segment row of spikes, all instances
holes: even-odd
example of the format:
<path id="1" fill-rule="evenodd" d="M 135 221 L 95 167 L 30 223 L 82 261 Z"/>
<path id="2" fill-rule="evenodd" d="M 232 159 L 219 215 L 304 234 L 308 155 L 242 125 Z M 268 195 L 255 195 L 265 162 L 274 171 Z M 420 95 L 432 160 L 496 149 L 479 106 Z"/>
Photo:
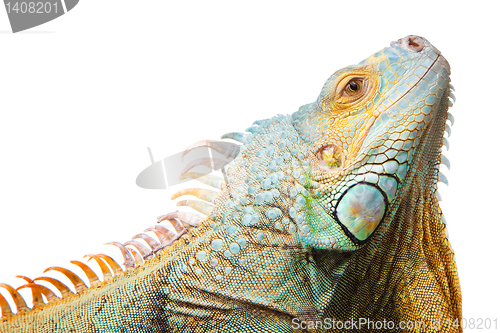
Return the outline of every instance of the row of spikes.
<path id="1" fill-rule="evenodd" d="M 179 211 L 159 216 L 157 222 L 169 221 L 175 232 L 166 227 L 159 225 L 145 229 L 145 232 L 153 232 L 158 240 L 145 233 L 139 233 L 123 244 L 118 242 L 110 242 L 105 245 L 115 245 L 120 251 L 124 259 L 125 270 L 141 265 L 156 253 L 166 247 L 170 246 L 183 236 L 194 227 L 198 226 L 205 217 L 195 213 Z M 204 165 L 215 171 L 229 162 L 220 160 L 203 158 L 194 161 L 187 166 L 180 179 L 195 179 L 218 190 L 216 191 L 199 188 L 190 188 L 181 190 L 172 195 L 173 200 L 185 195 L 195 196 L 201 200 L 183 200 L 177 202 L 177 206 L 186 206 L 208 216 L 213 208 L 212 204 L 225 183 L 224 179 L 207 173 L 189 172 L 189 170 L 198 165 Z M 0 286 L 8 291 L 17 309 L 17 313 L 30 309 L 18 291 L 27 288 L 31 289 L 33 301 L 33 308 L 44 304 L 42 294 L 48 302 L 60 299 L 52 290 L 45 286 L 37 283 L 37 281 L 45 281 L 54 286 L 60 293 L 63 298 L 73 294 L 69 287 L 55 278 L 43 276 L 34 279 L 20 275 L 15 276 L 22 279 L 27 283 L 16 288 L 1 282 Z M 90 282 L 88 287 L 80 276 L 68 269 L 61 267 L 49 267 L 42 272 L 57 271 L 65 275 L 74 286 L 76 293 L 79 293 L 90 287 L 101 282 L 95 272 L 87 265 L 80 261 L 69 261 L 73 264 L 81 268 Z M 107 281 L 125 272 L 121 266 L 110 256 L 101 253 L 96 255 L 90 254 L 83 257 L 95 260 L 103 275 L 103 281 Z M 218 152 L 228 158 L 233 159 L 239 154 L 239 145 L 220 141 L 202 140 L 185 149 L 184 155 L 197 147 L 208 147 Z M 12 309 L 4 296 L 0 293 L 0 306 L 2 317 L 13 315 Z M 249 134 L 243 133 L 229 133 L 222 136 L 222 138 L 231 139 L 244 143 Z M 141 238 L 149 247 L 136 240 Z"/>
<path id="2" fill-rule="evenodd" d="M 448 138 L 451 136 L 451 128 L 455 122 L 454 116 L 450 113 L 448 108 L 447 117 L 447 121 L 445 125 L 445 132 Z M 450 108 L 455 104 L 456 98 L 454 94 L 455 89 L 453 85 L 449 82 L 448 107 Z M 454 251 L 452 246 L 449 240 L 450 238 L 447 226 L 447 221 L 442 213 L 442 217 L 444 224 L 442 232 L 447 240 L 448 245 L 452 252 Z M 441 152 L 441 160 L 440 165 L 446 166 L 447 170 L 450 171 L 451 165 L 449 159 Z M 438 181 L 448 186 L 449 184 L 448 180 L 441 167 L 438 176 Z M 446 149 L 448 152 L 450 148 L 450 144 L 447 138 L 443 136 L 443 145 Z M 436 190 L 435 194 L 437 199 L 441 202 L 443 200 L 441 194 Z"/>
<path id="3" fill-rule="evenodd" d="M 172 218 L 167 219 L 172 225 L 175 232 L 164 226 L 160 225 L 145 229 L 145 232 L 152 232 L 157 236 L 157 240 L 145 233 L 141 233 L 136 235 L 130 240 L 124 243 L 114 242 L 105 243 L 108 245 L 115 245 L 120 251 L 124 258 L 124 266 L 126 270 L 143 264 L 145 260 L 151 257 L 160 250 L 171 245 L 186 233 L 186 229 L 182 226 L 185 222 Z M 26 284 L 22 285 L 16 289 L 9 285 L 1 282 L 0 286 L 7 290 L 12 298 L 17 309 L 17 313 L 29 309 L 25 301 L 18 291 L 27 288 L 31 289 L 34 307 L 44 304 L 42 294 L 49 302 L 60 298 L 51 290 L 45 286 L 37 283 L 37 281 L 44 281 L 49 283 L 59 291 L 63 298 L 73 293 L 68 286 L 56 279 L 51 277 L 41 276 L 34 279 L 24 276 L 15 276 L 24 280 Z M 86 285 L 82 278 L 68 269 L 54 266 L 46 268 L 43 273 L 51 271 L 57 271 L 65 275 L 73 285 L 77 293 L 79 293 L 92 286 L 101 282 L 95 272 L 86 264 L 80 261 L 69 261 L 82 269 L 89 281 L 89 286 Z M 89 260 L 93 259 L 98 265 L 103 275 L 103 281 L 107 281 L 125 272 L 120 265 L 112 258 L 105 254 L 90 254 L 83 256 Z M 2 311 L 2 317 L 12 315 L 12 309 L 2 294 L 0 294 L 0 307 Z M 149 247 L 136 240 L 141 238 Z M 171 213 L 169 217 L 179 216 L 179 214 Z"/>
<path id="4" fill-rule="evenodd" d="M 455 121 L 453 116 L 448 110 L 447 115 L 447 122 L 445 125 L 445 132 L 448 138 L 451 136 L 451 128 L 454 124 Z M 448 107 L 452 107 L 454 105 L 456 98 L 453 93 L 454 89 L 453 85 L 450 82 L 449 87 L 450 88 L 448 98 Z M 450 170 L 451 166 L 449 159 L 441 152 L 441 160 L 440 164 L 446 166 L 447 169 Z M 439 171 L 438 176 L 438 181 L 448 186 L 448 180 L 443 171 Z M 449 140 L 445 137 L 442 138 L 444 148 L 445 146 L 448 152 L 450 148 Z M 436 196 L 440 202 L 442 200 L 441 195 L 436 190 Z M 448 123 L 449 120 L 449 125 Z"/>

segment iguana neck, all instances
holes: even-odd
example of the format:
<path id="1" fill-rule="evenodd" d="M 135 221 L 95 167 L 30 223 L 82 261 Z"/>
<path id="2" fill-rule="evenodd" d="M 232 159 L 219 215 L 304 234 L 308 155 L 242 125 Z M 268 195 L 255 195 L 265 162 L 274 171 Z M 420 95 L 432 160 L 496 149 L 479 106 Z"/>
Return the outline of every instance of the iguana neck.
<path id="1" fill-rule="evenodd" d="M 335 267 L 338 267 L 339 256 L 331 256 L 327 251 L 317 254 L 317 262 L 321 262 L 321 271 L 330 272 L 333 292 L 324 316 L 345 320 L 362 317 L 372 320 L 425 320 L 427 325 L 433 322 L 439 322 L 441 329 L 453 331 L 452 322 L 461 316 L 461 296 L 454 256 L 445 235 L 443 218 L 435 195 L 440 159 L 440 149 L 445 125 L 447 108 L 443 105 L 440 112 L 422 136 L 415 154 L 413 165 L 407 176 L 397 200 L 393 202 L 385 219 L 367 244 L 350 255 L 343 264 L 344 272 L 340 278 L 335 273 Z M 448 100 L 446 95 L 442 103 Z"/>

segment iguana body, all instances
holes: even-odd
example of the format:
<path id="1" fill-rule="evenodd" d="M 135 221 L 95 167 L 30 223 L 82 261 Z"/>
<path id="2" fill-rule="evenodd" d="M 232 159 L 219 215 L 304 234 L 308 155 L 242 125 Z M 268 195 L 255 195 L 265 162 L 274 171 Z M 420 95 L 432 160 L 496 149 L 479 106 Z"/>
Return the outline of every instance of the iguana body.
<path id="1" fill-rule="evenodd" d="M 218 194 L 204 190 L 188 190 L 179 194 L 192 194 L 210 203 L 187 201 L 182 203 L 207 214 L 208 218 L 199 223 L 194 216 L 174 214 L 166 215 L 181 234 L 178 221 L 198 225 L 173 244 L 158 251 L 143 264 L 89 288 L 80 288 L 80 292 L 0 319 L 0 332 L 185 332 L 280 332 L 329 330 L 328 321 L 360 323 L 360 319 L 395 323 L 393 331 L 403 331 L 396 326 L 402 321 L 422 321 L 422 326 L 407 331 L 460 331 L 452 323 L 461 317 L 461 298 L 454 255 L 445 236 L 445 226 L 435 194 L 449 100 L 449 66 L 438 50 L 421 37 L 408 36 L 356 65 L 338 71 L 329 78 L 316 102 L 303 106 L 291 116 L 279 116 L 259 121 L 244 134 L 233 134 L 228 136 L 242 142 L 236 159 L 224 168 L 227 183 L 205 175 L 201 180 L 221 189 Z M 353 326 L 354 331 L 374 331 L 373 326 Z M 30 284 L 35 292 L 48 292 Z M 224 145 L 211 142 L 215 149 Z M 331 330 L 345 331 L 335 326 Z"/>

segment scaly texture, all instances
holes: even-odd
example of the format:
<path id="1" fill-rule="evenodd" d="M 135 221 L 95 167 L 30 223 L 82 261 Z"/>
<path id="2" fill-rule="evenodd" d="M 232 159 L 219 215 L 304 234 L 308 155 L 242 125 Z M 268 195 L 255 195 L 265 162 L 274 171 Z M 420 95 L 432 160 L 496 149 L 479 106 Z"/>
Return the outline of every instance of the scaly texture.
<path id="1" fill-rule="evenodd" d="M 209 217 L 179 212 L 161 217 L 173 223 L 176 233 L 161 227 L 152 230 L 160 242 L 145 234 L 136 237 L 144 240 L 154 251 L 137 242 L 118 244 L 125 256 L 125 273 L 106 256 L 92 257 L 100 262 L 109 279 L 100 283 L 90 270 L 85 272 L 94 285 L 87 289 L 78 277 L 72 277 L 78 293 L 72 296 L 67 289 L 63 298 L 42 304 L 41 293 L 51 299 L 57 298 L 25 277 L 39 305 L 30 310 L 23 309 L 22 298 L 15 301 L 21 310 L 14 316 L 1 297 L 3 316 L 0 322 L 0 332 L 116 332 L 125 331 L 148 332 L 243 332 L 344 331 L 339 322 L 360 332 L 371 331 L 386 321 L 386 331 L 404 331 L 399 322 L 412 322 L 408 332 L 461 331 L 454 323 L 461 315 L 461 296 L 453 252 L 450 248 L 436 194 L 442 145 L 450 101 L 449 65 L 437 49 L 421 37 L 408 36 L 359 63 L 336 72 L 326 82 L 316 102 L 303 106 L 291 116 L 279 116 L 257 122 L 244 133 L 233 133 L 223 136 L 244 143 L 238 147 L 227 142 L 203 141 L 191 147 L 206 146 L 235 159 L 222 169 L 226 180 L 190 172 L 186 174 L 218 189 L 220 193 L 197 189 L 185 190 L 173 196 L 194 195 L 203 201 L 184 200 L 179 205 L 192 207 Z M 179 221 L 190 230 L 181 238 L 184 232 Z M 60 291 L 65 288 L 51 281 Z"/>

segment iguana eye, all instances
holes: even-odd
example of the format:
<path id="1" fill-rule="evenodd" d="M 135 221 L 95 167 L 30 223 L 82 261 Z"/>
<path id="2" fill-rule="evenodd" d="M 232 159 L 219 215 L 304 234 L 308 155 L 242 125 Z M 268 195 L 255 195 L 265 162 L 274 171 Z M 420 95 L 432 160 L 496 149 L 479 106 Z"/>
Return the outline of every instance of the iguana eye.
<path id="1" fill-rule="evenodd" d="M 348 87 L 349 89 L 349 91 L 357 91 L 359 87 L 359 86 L 355 81 L 351 81 L 353 82 L 350 82 Z"/>
<path id="2" fill-rule="evenodd" d="M 351 107 L 356 104 L 370 97 L 370 96 L 373 91 L 373 87 L 374 85 L 370 83 L 370 78 L 363 75 L 349 75 L 340 80 L 338 84 L 335 95 L 335 102 L 337 106 L 341 108 L 346 107 Z"/>
<path id="3" fill-rule="evenodd" d="M 351 79 L 345 86 L 342 92 L 342 94 L 346 97 L 354 97 L 358 95 L 361 95 L 363 92 L 364 81 L 363 80 L 359 78 L 354 78 L 356 79 Z"/>

